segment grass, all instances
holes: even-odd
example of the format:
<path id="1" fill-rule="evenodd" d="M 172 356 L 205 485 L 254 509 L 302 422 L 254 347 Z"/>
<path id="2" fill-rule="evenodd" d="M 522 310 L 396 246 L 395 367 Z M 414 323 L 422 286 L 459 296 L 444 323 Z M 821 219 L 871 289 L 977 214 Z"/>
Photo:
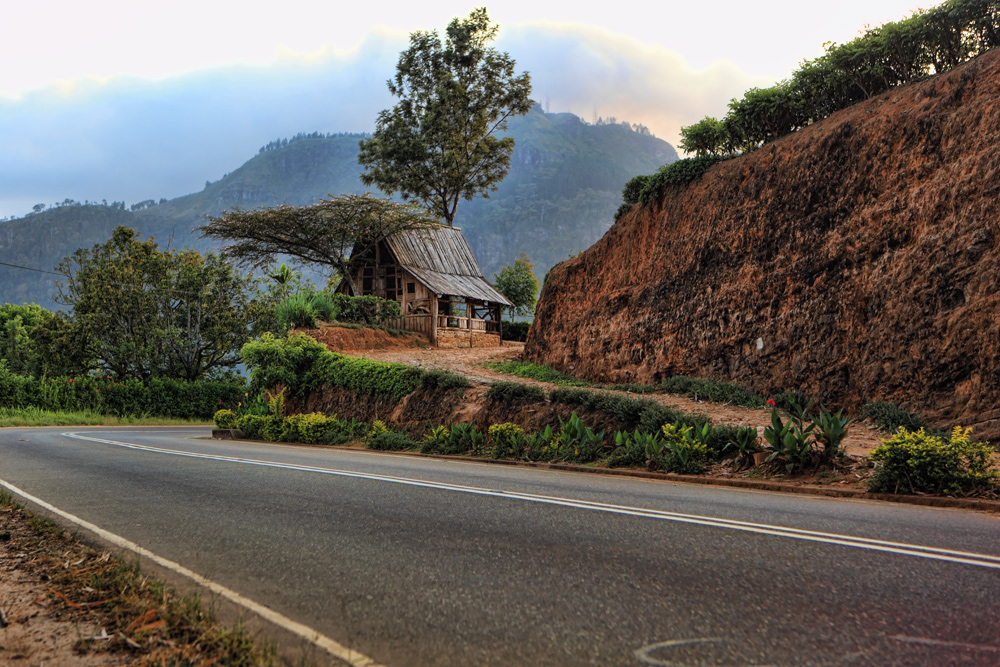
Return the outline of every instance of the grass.
<path id="1" fill-rule="evenodd" d="M 42 579 L 53 595 L 52 602 L 60 606 L 59 617 L 77 622 L 78 627 L 103 627 L 107 634 L 102 638 L 80 635 L 75 647 L 78 652 L 112 653 L 121 655 L 131 663 L 149 666 L 226 664 L 247 667 L 274 667 L 281 663 L 274 645 L 261 641 L 241 626 L 226 627 L 217 621 L 213 612 L 198 595 L 181 595 L 161 582 L 143 574 L 135 560 L 121 558 L 97 550 L 76 540 L 54 522 L 37 516 L 20 506 L 9 493 L 0 492 L 0 505 L 14 529 L 17 523 L 28 530 L 11 530 L 11 541 L 17 550 L 34 554 L 25 569 L 31 576 Z"/>
<path id="2" fill-rule="evenodd" d="M 148 416 L 144 415 L 138 416 L 132 415 L 123 417 L 103 415 L 94 411 L 55 411 L 32 407 L 18 409 L 8 408 L 0 408 L 0 427 L 33 426 L 72 426 L 95 425 L 111 426 L 126 425 L 210 425 L 211 421 Z"/>
<path id="3" fill-rule="evenodd" d="M 549 383 L 564 387 L 587 387 L 602 388 L 636 394 L 662 393 L 681 394 L 693 399 L 722 404 L 759 408 L 764 406 L 766 399 L 734 383 L 716 380 L 692 378 L 685 376 L 675 376 L 668 378 L 658 385 L 652 384 L 624 384 L 604 385 L 577 378 L 546 365 L 517 361 L 506 361 L 485 364 L 486 368 L 502 373 Z"/>
<path id="4" fill-rule="evenodd" d="M 517 361 L 486 363 L 485 367 L 497 372 L 554 384 L 560 386 L 572 386 L 583 387 L 598 386 L 593 383 L 576 378 L 546 365 Z"/>

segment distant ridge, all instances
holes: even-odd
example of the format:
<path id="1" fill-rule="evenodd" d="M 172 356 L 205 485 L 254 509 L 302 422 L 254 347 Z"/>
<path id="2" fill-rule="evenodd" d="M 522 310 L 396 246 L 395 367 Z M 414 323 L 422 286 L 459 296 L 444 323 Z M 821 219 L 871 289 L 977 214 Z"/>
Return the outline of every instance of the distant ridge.
<path id="1" fill-rule="evenodd" d="M 637 174 L 648 173 L 678 158 L 671 144 L 622 124 L 588 124 L 570 113 L 547 114 L 538 105 L 530 113 L 511 122 L 509 133 L 516 141 L 510 173 L 488 200 L 461 201 L 455 223 L 464 231 L 487 277 L 525 252 L 534 260 L 539 278 L 557 262 L 592 245 L 611 225 L 626 181 Z M 0 262 L 51 270 L 62 258 L 76 249 L 104 242 L 118 224 L 137 229 L 143 237 L 153 236 L 162 247 L 190 247 L 208 251 L 216 247 L 191 232 L 209 216 L 228 209 L 311 203 L 329 195 L 365 192 L 356 158 L 360 134 L 314 135 L 299 135 L 287 141 L 271 142 L 243 165 L 197 192 L 133 211 L 120 206 L 88 205 L 61 206 L 0 223 Z M 0 266 L 0 302 L 34 302 L 53 309 L 56 278 Z"/>

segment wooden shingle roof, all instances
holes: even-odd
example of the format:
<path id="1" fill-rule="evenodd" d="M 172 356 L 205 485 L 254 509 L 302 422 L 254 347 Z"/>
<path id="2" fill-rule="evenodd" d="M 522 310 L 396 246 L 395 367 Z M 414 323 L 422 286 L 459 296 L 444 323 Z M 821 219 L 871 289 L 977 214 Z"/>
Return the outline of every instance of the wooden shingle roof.
<path id="1" fill-rule="evenodd" d="M 486 281 L 471 249 L 460 229 L 443 225 L 436 225 L 430 228 L 401 232 L 387 238 L 386 242 L 399 264 L 437 294 L 468 297 L 512 306 L 505 297 Z"/>

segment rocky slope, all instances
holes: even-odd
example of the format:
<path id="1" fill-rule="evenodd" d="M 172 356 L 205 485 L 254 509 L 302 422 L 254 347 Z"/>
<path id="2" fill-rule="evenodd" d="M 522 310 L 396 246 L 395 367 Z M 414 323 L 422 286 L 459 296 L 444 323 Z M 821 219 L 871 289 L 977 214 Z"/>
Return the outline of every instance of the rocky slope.
<path id="1" fill-rule="evenodd" d="M 1000 51 L 992 51 L 951 72 L 874 98 L 739 158 L 720 163 L 688 186 L 670 189 L 648 207 L 636 206 L 586 252 L 554 267 L 544 286 L 525 356 L 592 379 L 648 382 L 679 373 L 735 380 L 763 393 L 792 388 L 855 411 L 865 400 L 890 400 L 920 411 L 933 425 L 972 424 L 981 438 L 1000 439 L 1000 248 Z"/>

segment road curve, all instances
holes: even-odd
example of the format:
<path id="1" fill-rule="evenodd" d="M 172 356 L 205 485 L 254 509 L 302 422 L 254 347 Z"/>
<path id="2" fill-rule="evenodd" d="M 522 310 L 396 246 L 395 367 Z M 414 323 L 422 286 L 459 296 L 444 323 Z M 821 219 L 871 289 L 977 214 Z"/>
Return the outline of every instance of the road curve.
<path id="1" fill-rule="evenodd" d="M 386 665 L 1000 665 L 1000 521 L 992 515 L 861 501 L 846 501 L 364 452 L 210 440 L 207 428 L 91 428 L 0 430 L 0 480 L 240 594 Z"/>

